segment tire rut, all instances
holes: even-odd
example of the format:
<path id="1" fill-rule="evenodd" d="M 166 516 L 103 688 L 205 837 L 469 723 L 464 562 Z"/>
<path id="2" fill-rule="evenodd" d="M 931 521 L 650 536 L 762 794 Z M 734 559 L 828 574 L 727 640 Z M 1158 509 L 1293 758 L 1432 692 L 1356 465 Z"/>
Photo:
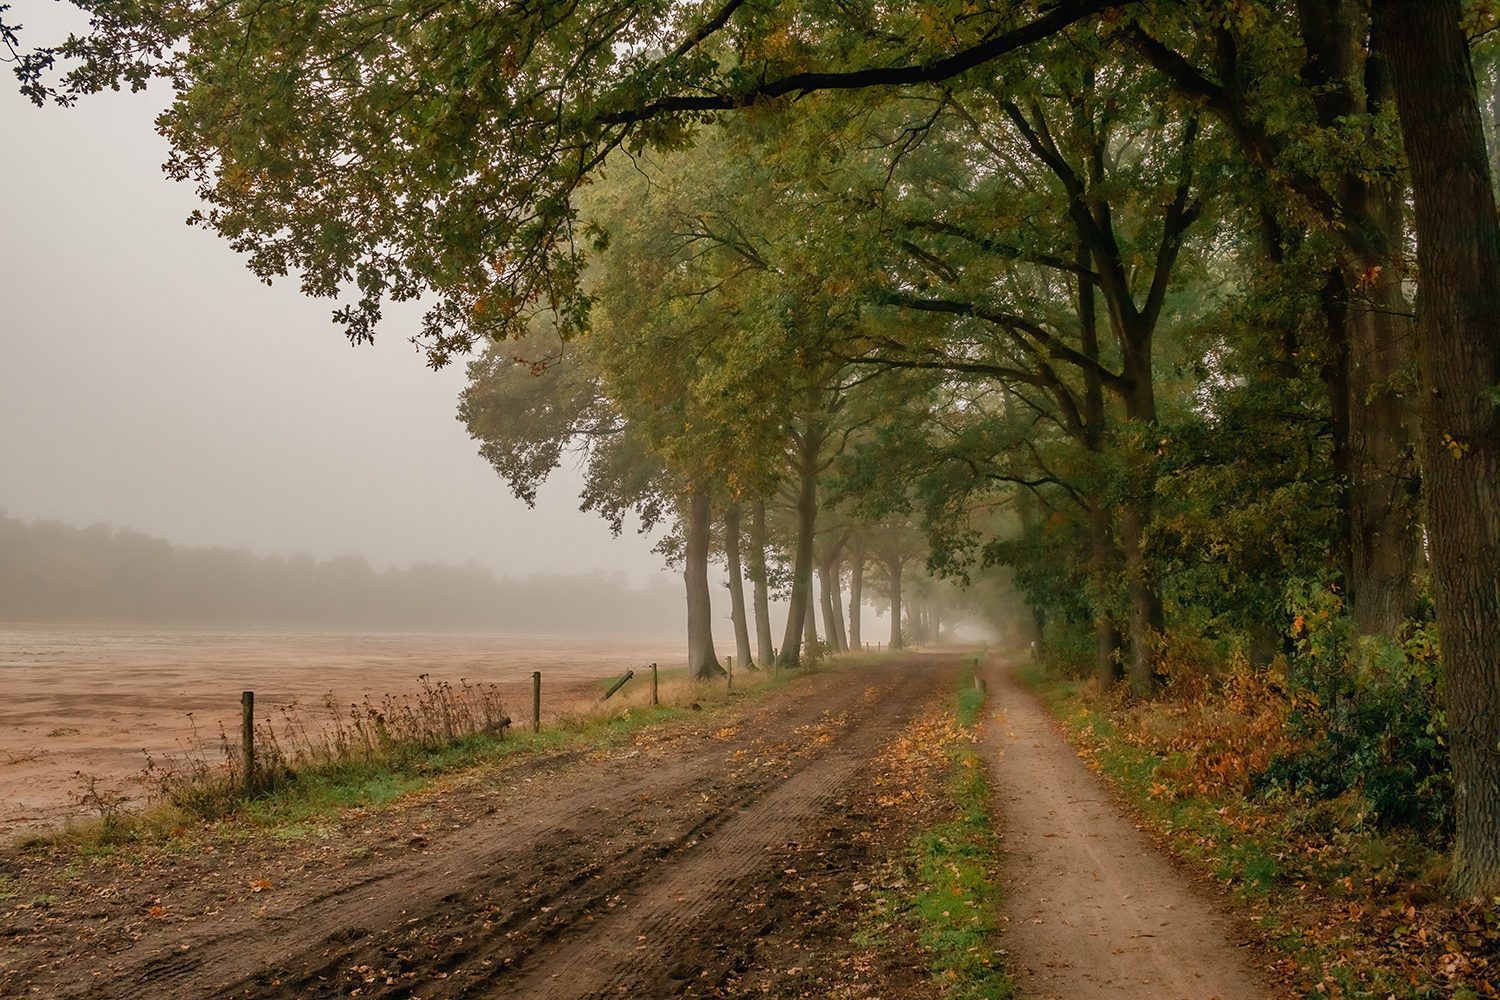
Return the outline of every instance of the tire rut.
<path id="1" fill-rule="evenodd" d="M 919 688 L 931 686 L 931 678 L 907 674 L 877 701 L 876 708 L 817 759 L 728 821 L 658 879 L 643 886 L 631 899 L 526 968 L 514 980 L 485 982 L 486 995 L 535 997 L 550 1000 L 618 995 L 667 995 L 675 985 L 704 986 L 693 979 L 694 966 L 675 957 L 696 950 L 698 935 L 712 913 L 732 906 L 737 891 L 758 874 L 776 872 L 781 866 L 776 852 L 794 844 L 811 822 L 837 802 L 838 793 L 870 767 L 876 750 L 920 709 Z M 434 997 L 473 995 L 438 991 Z"/>
<path id="2" fill-rule="evenodd" d="M 381 859 L 374 871 L 339 873 L 344 880 L 299 898 L 291 885 L 277 917 L 179 924 L 171 941 L 146 942 L 102 983 L 98 978 L 62 985 L 57 995 L 100 997 L 181 996 L 281 996 L 406 995 L 419 982 L 424 997 L 486 995 L 540 982 L 538 995 L 578 996 L 581 982 L 600 992 L 631 982 L 643 950 L 624 924 L 648 926 L 649 953 L 666 956 L 689 935 L 694 921 L 675 912 L 701 914 L 723 903 L 735 883 L 771 866 L 775 846 L 822 809 L 911 714 L 935 672 L 884 666 L 817 677 L 818 696 L 780 694 L 722 720 L 720 730 L 668 734 L 645 750 L 550 775 L 540 801 L 509 804 L 435 837 L 427 850 Z M 545 991 L 554 970 L 568 985 L 560 994 Z M 571 964 L 561 953 L 593 956 Z M 366 969 L 364 981 L 349 978 L 353 969 Z"/>

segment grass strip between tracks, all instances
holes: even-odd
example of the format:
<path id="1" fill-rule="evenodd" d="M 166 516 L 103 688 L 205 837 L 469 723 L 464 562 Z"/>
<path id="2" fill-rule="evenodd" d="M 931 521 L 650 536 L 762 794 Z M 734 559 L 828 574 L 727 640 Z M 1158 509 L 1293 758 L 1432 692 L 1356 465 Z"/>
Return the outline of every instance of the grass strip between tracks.
<path id="1" fill-rule="evenodd" d="M 945 797 L 912 841 L 903 888 L 888 893 L 872 916 L 893 912 L 907 924 L 927 954 L 931 974 L 947 1000 L 1008 1000 L 1015 995 L 1012 979 L 997 945 L 1002 897 L 1000 877 L 1000 843 L 992 821 L 991 791 L 984 762 L 976 746 L 978 725 L 985 698 L 966 673 L 951 726 L 944 736 L 942 750 L 949 758 Z"/>

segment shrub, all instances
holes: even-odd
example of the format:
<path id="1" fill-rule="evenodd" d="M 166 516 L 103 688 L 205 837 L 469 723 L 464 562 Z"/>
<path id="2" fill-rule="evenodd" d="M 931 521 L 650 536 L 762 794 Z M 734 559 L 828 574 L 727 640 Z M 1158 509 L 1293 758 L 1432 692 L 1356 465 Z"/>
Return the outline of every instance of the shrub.
<path id="1" fill-rule="evenodd" d="M 1291 680 L 1308 693 L 1287 721 L 1298 749 L 1275 758 L 1257 783 L 1264 789 L 1277 788 L 1329 802 L 1357 792 L 1366 805 L 1362 821 L 1381 829 L 1408 828 L 1432 842 L 1443 842 L 1451 832 L 1452 783 L 1447 752 L 1439 654 L 1432 625 L 1420 622 L 1409 624 L 1400 642 L 1356 635 L 1338 594 L 1330 588 L 1304 587 L 1294 594 L 1291 604 L 1296 651 L 1291 659 Z"/>

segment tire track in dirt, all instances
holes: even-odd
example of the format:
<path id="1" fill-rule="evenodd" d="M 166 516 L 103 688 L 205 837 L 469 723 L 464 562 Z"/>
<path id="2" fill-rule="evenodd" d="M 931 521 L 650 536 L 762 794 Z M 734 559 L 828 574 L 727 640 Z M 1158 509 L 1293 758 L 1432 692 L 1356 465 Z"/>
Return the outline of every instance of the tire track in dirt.
<path id="1" fill-rule="evenodd" d="M 1042 706 L 1013 676 L 1012 667 L 992 660 L 985 670 L 993 693 L 985 736 L 1000 827 L 1007 852 L 1007 929 L 1003 940 L 1013 960 L 1023 996 L 1044 1000 L 1105 996 L 1122 1000 L 1261 1000 L 1272 995 L 1251 964 L 1248 952 L 1234 945 L 1233 925 L 1122 813 L 1099 778 L 1084 766 Z"/>
<path id="2" fill-rule="evenodd" d="M 58 963 L 45 988 L 54 995 L 99 997 L 254 996 L 408 996 L 416 988 L 423 997 L 486 995 L 522 989 L 528 995 L 582 996 L 636 980 L 645 956 L 658 976 L 670 970 L 661 958 L 682 951 L 707 912 L 732 904 L 733 887 L 749 877 L 776 872 L 775 847 L 795 841 L 800 826 L 829 807 L 846 784 L 949 674 L 928 660 L 913 670 L 907 662 L 829 673 L 693 728 L 676 725 L 606 758 L 535 771 L 530 797 L 507 801 L 488 815 L 463 817 L 431 842 L 352 870 L 314 873 L 304 886 L 280 879 L 258 915 L 222 912 L 203 901 L 202 917 L 155 928 L 105 969 L 88 972 Z M 650 995 L 674 991 L 668 977 Z M 548 994 L 554 972 L 566 984 Z"/>
<path id="3" fill-rule="evenodd" d="M 775 875 L 783 870 L 777 851 L 797 842 L 812 821 L 835 805 L 839 793 L 869 767 L 878 749 L 922 708 L 918 675 L 910 672 L 889 692 L 873 691 L 876 710 L 833 742 L 828 751 L 758 801 L 724 823 L 722 827 L 622 905 L 594 923 L 579 939 L 571 939 L 527 967 L 517 980 L 500 983 L 500 994 L 553 1000 L 616 995 L 663 995 L 692 978 L 695 966 L 682 957 L 696 950 L 698 938 L 711 913 L 732 906 L 739 889 L 759 875 Z"/>

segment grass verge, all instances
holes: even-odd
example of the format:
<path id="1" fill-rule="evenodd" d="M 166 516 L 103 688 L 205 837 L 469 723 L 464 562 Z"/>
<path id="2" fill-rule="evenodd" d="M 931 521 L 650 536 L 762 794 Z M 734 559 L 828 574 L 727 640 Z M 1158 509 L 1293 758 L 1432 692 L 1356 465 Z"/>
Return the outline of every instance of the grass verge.
<path id="1" fill-rule="evenodd" d="M 1363 828 L 1336 803 L 1308 803 L 1291 796 L 1254 794 L 1234 780 L 1212 781 L 1214 769 L 1234 774 L 1230 752 L 1195 731 L 1197 707 L 1161 702 L 1128 703 L 1082 682 L 1049 676 L 1034 664 L 1020 674 L 1062 726 L 1081 757 L 1108 780 L 1179 858 L 1219 880 L 1229 891 L 1287 987 L 1297 995 L 1313 998 L 1389 998 L 1473 1000 L 1500 996 L 1494 981 L 1500 962 L 1500 914 L 1495 907 L 1456 903 L 1433 889 L 1443 879 L 1444 855 L 1410 837 Z M 1213 706 L 1219 723 L 1233 730 L 1237 722 L 1223 705 Z M 1186 781 L 1187 774 L 1210 776 Z"/>
<path id="2" fill-rule="evenodd" d="M 945 997 L 954 1000 L 1008 1000 L 1015 995 L 1014 984 L 996 946 L 1001 899 L 999 840 L 992 823 L 990 788 L 983 760 L 976 749 L 977 726 L 985 695 L 966 676 L 952 724 L 940 738 L 949 759 L 945 795 L 913 840 L 898 890 L 887 890 L 870 917 L 893 914 L 907 926 L 928 955 L 930 973 Z"/>

